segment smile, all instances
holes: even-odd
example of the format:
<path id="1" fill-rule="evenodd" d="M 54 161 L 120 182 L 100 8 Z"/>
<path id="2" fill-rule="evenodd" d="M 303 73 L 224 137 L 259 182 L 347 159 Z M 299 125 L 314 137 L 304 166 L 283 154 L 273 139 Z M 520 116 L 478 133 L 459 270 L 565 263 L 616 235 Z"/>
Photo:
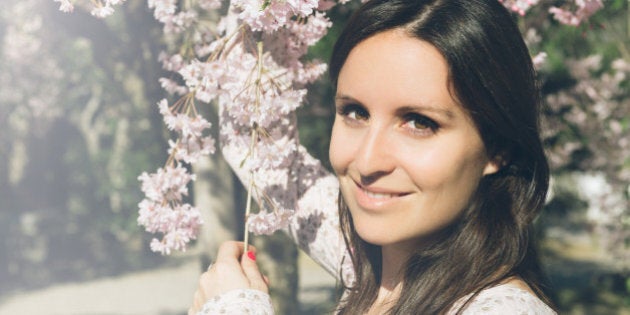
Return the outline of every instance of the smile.
<path id="1" fill-rule="evenodd" d="M 398 194 L 391 194 L 375 193 L 365 190 L 366 189 L 361 189 L 367 196 L 372 198 L 379 199 L 387 199 L 392 198 L 398 196 Z"/>
<path id="2" fill-rule="evenodd" d="M 387 189 L 372 187 L 365 187 L 355 182 L 355 192 L 354 194 L 355 200 L 360 207 L 367 210 L 381 210 L 390 206 L 395 202 L 399 201 L 403 197 L 410 193 L 403 193 Z"/>

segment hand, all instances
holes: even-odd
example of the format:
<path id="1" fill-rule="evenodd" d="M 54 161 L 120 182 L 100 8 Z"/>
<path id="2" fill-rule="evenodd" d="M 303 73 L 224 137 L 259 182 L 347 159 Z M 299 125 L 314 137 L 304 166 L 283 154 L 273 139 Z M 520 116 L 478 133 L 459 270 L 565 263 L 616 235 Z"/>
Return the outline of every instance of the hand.
<path id="1" fill-rule="evenodd" d="M 242 242 L 229 241 L 222 244 L 220 248 L 215 262 L 211 265 L 207 271 L 200 276 L 199 286 L 194 294 L 192 307 L 189 309 L 188 314 L 196 314 L 210 298 L 234 289 L 255 289 L 263 292 L 268 293 L 268 286 L 266 278 L 261 274 L 255 261 L 255 248 L 251 245 L 248 252 L 244 253 Z"/>

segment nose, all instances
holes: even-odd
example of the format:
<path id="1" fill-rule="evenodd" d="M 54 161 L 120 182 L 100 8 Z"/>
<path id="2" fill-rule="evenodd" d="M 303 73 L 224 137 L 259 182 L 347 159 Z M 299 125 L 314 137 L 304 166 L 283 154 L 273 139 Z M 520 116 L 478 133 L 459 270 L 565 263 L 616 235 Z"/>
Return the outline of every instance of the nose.
<path id="1" fill-rule="evenodd" d="M 361 184 L 368 185 L 383 176 L 393 172 L 396 166 L 395 164 L 394 145 L 388 129 L 373 124 L 362 137 L 359 142 L 360 147 L 355 158 L 357 171 L 361 177 Z"/>

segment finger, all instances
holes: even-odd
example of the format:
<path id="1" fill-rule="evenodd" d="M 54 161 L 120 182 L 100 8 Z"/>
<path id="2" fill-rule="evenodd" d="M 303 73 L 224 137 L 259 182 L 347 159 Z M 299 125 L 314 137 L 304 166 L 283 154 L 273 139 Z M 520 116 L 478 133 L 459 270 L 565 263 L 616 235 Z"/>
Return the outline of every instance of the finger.
<path id="1" fill-rule="evenodd" d="M 241 256 L 243 252 L 243 243 L 234 241 L 227 241 L 222 243 L 219 249 L 215 263 L 221 262 L 225 262 L 232 263 L 235 261 L 239 261 Z"/>
<path id="2" fill-rule="evenodd" d="M 201 305 L 200 305 L 202 297 L 201 296 L 201 292 L 198 290 L 196 290 L 193 297 L 193 304 L 191 308 L 189 313 L 191 312 L 194 314 L 199 310 Z"/>
<path id="3" fill-rule="evenodd" d="M 256 260 L 255 251 L 248 251 L 243 257 L 241 263 L 242 268 L 250 283 L 250 287 L 253 289 L 259 290 L 263 292 L 268 293 L 268 287 L 264 280 L 263 276 L 259 270 L 255 260 Z"/>

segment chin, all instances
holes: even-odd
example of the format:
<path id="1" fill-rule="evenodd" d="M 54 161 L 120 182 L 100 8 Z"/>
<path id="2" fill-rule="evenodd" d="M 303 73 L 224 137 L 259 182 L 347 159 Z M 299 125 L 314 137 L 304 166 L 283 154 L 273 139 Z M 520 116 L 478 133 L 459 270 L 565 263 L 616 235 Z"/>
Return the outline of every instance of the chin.
<path id="1" fill-rule="evenodd" d="M 372 235 L 367 236 L 369 237 L 364 237 L 363 235 L 359 234 L 359 237 L 364 241 L 372 245 L 381 246 L 385 246 L 393 243 L 392 242 L 391 240 L 387 240 L 381 237 L 375 237 Z"/>
<path id="2" fill-rule="evenodd" d="M 378 228 L 373 225 L 369 226 L 369 225 L 364 228 L 358 227 L 360 228 L 355 227 L 357 233 L 360 238 L 364 241 L 370 244 L 380 246 L 385 246 L 394 244 L 406 241 L 410 239 L 401 235 L 397 235 L 391 232 L 396 232 L 394 228 L 388 227 Z"/>
<path id="3" fill-rule="evenodd" d="M 445 228 L 439 229 L 429 229 L 425 231 L 421 229 L 412 231 L 406 231 L 401 229 L 395 225 L 379 226 L 372 224 L 365 224 L 367 225 L 359 226 L 355 225 L 355 229 L 359 237 L 364 241 L 370 244 L 378 246 L 393 246 L 406 249 L 411 250 L 433 242 L 441 238 L 441 236 L 446 230 Z"/>

